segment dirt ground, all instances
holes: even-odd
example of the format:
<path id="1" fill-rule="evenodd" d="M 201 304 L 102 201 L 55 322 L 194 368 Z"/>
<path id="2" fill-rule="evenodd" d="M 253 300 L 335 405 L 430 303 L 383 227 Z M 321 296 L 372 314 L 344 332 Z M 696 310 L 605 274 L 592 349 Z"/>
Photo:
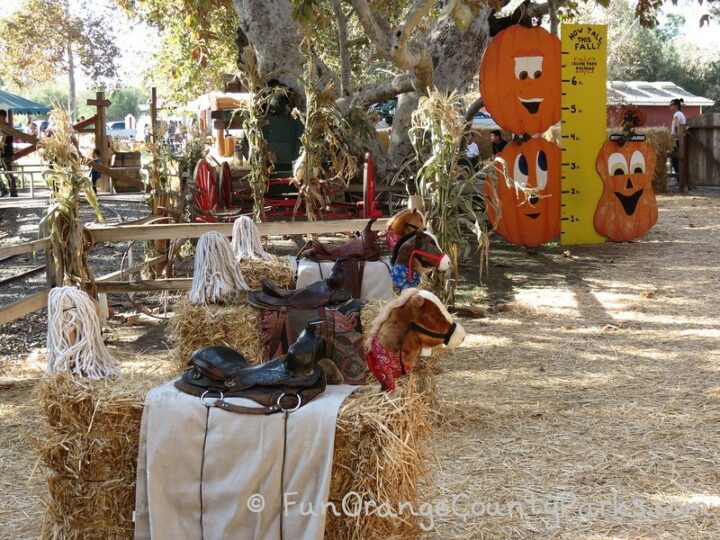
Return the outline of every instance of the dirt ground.
<path id="1" fill-rule="evenodd" d="M 424 522 L 434 527 L 426 538 L 530 539 L 720 539 L 720 277 L 720 194 L 659 195 L 660 221 L 646 237 L 633 243 L 575 247 L 550 246 L 533 252 L 494 242 L 486 284 L 466 283 L 460 295 L 468 338 L 456 354 L 448 356 L 438 380 L 443 416 L 435 432 L 433 476 L 427 491 L 433 509 L 423 508 Z M 42 520 L 43 483 L 28 437 L 39 423 L 31 394 L 43 367 L 41 348 L 21 358 L 5 357 L 0 363 L 0 515 L 4 538 L 34 538 Z M 111 331 L 111 350 L 128 360 L 142 356 L 147 363 L 166 361 L 165 326 L 149 322 L 141 327 L 118 326 Z"/>

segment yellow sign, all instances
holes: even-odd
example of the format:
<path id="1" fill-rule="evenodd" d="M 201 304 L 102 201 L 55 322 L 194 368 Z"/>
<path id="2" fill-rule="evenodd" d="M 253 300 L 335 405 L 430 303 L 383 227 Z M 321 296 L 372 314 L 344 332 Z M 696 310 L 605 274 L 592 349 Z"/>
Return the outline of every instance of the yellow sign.
<path id="1" fill-rule="evenodd" d="M 561 243 L 565 245 L 602 243 L 605 239 L 595 231 L 593 221 L 595 210 L 603 189 L 603 183 L 595 167 L 596 156 L 607 137 L 606 127 L 607 31 L 606 25 L 563 24 L 561 42 L 561 122 L 562 150 Z"/>

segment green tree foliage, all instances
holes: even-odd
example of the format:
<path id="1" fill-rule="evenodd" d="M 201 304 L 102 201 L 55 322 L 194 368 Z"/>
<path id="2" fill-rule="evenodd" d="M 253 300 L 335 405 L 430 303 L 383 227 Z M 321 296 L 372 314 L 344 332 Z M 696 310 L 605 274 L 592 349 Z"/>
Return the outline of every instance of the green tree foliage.
<path id="1" fill-rule="evenodd" d="M 173 98 L 177 103 L 184 103 L 203 93 L 220 87 L 222 75 L 236 72 L 238 50 L 235 42 L 239 20 L 230 0 L 117 0 L 118 4 L 129 14 L 137 17 L 160 30 L 163 40 L 163 48 L 155 53 L 156 67 L 152 72 L 147 74 L 148 83 L 158 87 L 160 94 Z"/>
<path id="2" fill-rule="evenodd" d="M 27 0 L 20 9 L 11 16 L 0 21 L 0 77 L 15 87 L 24 89 L 55 79 L 58 75 L 67 74 L 69 69 L 68 46 L 71 48 L 85 74 L 95 82 L 109 81 L 116 76 L 116 59 L 120 53 L 115 43 L 112 31 L 102 16 L 89 9 L 78 10 L 78 13 L 69 13 L 67 0 Z"/>
<path id="3" fill-rule="evenodd" d="M 131 114 L 136 118 L 140 116 L 140 107 L 148 102 L 149 97 L 146 91 L 136 88 L 121 88 L 112 92 L 109 98 L 112 103 L 106 112 L 107 120 L 124 119 L 126 115 Z"/>
<path id="4" fill-rule="evenodd" d="M 688 44 L 682 40 L 682 29 L 686 22 L 682 16 L 668 15 L 662 24 L 652 28 L 642 27 L 639 19 L 634 18 L 634 6 L 627 0 L 615 0 L 608 8 L 606 21 L 609 25 L 609 41 L 612 45 L 609 60 L 608 77 L 613 80 L 671 81 L 695 94 L 720 102 L 720 51 L 701 50 Z"/>

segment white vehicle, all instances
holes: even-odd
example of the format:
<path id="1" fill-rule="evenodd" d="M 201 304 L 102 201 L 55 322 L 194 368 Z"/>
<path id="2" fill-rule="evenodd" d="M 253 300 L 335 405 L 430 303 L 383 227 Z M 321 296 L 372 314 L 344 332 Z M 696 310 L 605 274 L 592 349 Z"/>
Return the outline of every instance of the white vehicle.
<path id="1" fill-rule="evenodd" d="M 123 139 L 136 139 L 137 135 L 136 130 L 132 129 L 126 129 L 126 125 L 125 121 L 117 121 L 106 124 L 106 135 L 109 137 L 113 137 Z"/>

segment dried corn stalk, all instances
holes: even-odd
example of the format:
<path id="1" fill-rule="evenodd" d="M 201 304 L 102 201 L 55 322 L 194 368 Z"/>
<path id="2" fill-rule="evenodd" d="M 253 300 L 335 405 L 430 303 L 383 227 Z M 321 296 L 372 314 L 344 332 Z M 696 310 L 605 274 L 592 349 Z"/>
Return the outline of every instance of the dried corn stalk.
<path id="1" fill-rule="evenodd" d="M 98 221 L 105 223 L 87 170 L 91 160 L 82 157 L 79 152 L 68 112 L 60 106 L 56 106 L 50 114 L 50 124 L 53 128 L 51 136 L 38 140 L 38 146 L 42 156 L 49 166 L 47 181 L 51 191 L 51 202 L 41 223 L 41 230 L 47 230 L 52 243 L 53 260 L 56 272 L 55 280 L 58 285 L 74 285 L 86 291 L 92 296 L 96 295 L 94 278 L 86 261 L 92 241 L 89 234 L 78 218 L 78 210 L 80 202 L 80 193 L 83 189 L 85 198 L 96 213 Z"/>

